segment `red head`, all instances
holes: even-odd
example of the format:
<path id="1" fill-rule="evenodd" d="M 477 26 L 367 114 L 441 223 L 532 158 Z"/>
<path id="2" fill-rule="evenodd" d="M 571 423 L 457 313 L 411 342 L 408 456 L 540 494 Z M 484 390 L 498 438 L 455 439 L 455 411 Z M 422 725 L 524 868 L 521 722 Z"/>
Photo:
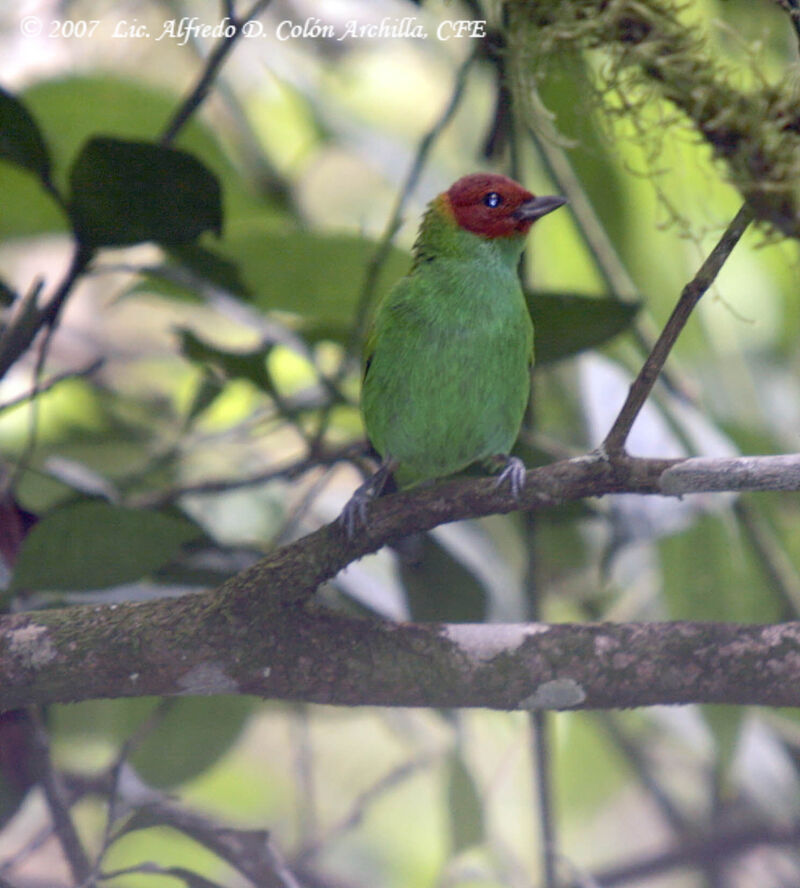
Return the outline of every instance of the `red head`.
<path id="1" fill-rule="evenodd" d="M 471 232 L 487 238 L 495 238 L 526 234 L 535 220 L 566 203 L 565 198 L 550 196 L 536 197 L 510 178 L 498 174 L 476 173 L 462 178 L 455 182 L 443 196 L 459 226 Z"/>

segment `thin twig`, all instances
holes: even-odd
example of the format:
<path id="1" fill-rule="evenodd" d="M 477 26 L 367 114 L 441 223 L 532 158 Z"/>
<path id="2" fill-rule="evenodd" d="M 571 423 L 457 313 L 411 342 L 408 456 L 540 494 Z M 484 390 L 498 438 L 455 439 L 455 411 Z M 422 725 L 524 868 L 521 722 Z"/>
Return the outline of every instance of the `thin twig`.
<path id="1" fill-rule="evenodd" d="M 244 31 L 245 25 L 263 12 L 269 4 L 270 0 L 256 0 L 252 7 L 240 18 L 232 15 L 228 16 L 234 31 L 228 36 L 223 37 L 209 56 L 198 81 L 181 104 L 165 128 L 160 138 L 160 144 L 166 146 L 170 145 L 184 126 L 206 98 L 211 88 L 214 79 L 223 63 Z M 225 9 L 232 12 L 232 4 L 228 4 Z"/>
<path id="2" fill-rule="evenodd" d="M 216 822 L 212 818 L 183 807 L 163 794 L 159 799 L 154 791 L 153 797 L 125 824 L 124 833 L 156 826 L 167 826 L 182 833 L 226 862 L 260 888 L 302 888 L 267 831 L 256 829 L 238 829 Z"/>
<path id="3" fill-rule="evenodd" d="M 788 12 L 792 26 L 798 42 L 798 49 L 800 49 L 800 4 L 795 0 L 776 0 L 779 6 Z"/>
<path id="4" fill-rule="evenodd" d="M 78 279 L 83 275 L 94 257 L 94 251 L 79 241 L 76 241 L 68 270 L 53 296 L 43 310 L 42 315 L 42 323 L 51 329 L 57 326 L 64 305 Z"/>
<path id="5" fill-rule="evenodd" d="M 543 888 L 557 888 L 556 867 L 557 853 L 553 804 L 551 747 L 549 741 L 549 714 L 543 710 L 535 710 L 529 714 L 529 729 L 534 773 L 536 776 L 535 791 L 541 849 L 542 882 Z"/>
<path id="6" fill-rule="evenodd" d="M 543 710 L 534 710 L 528 714 L 528 731 L 532 773 L 535 778 L 532 788 L 535 812 L 534 822 L 537 826 L 541 858 L 541 875 L 543 888 L 557 888 L 556 873 L 557 845 L 553 799 L 553 774 L 552 749 L 549 739 L 550 715 Z M 534 512 L 524 512 L 528 560 L 525 581 L 526 590 L 527 618 L 533 622 L 542 621 L 542 597 L 540 592 L 536 525 L 537 517 Z M 533 410 L 529 407 L 529 418 Z"/>
<path id="7" fill-rule="evenodd" d="M 292 714 L 289 725 L 290 735 L 290 745 L 293 752 L 292 758 L 293 772 L 297 802 L 296 806 L 297 830 L 300 846 L 309 845 L 318 832 L 318 809 L 317 786 L 314 764 L 314 754 L 308 707 L 300 706 Z"/>
<path id="8" fill-rule="evenodd" d="M 103 366 L 105 359 L 101 357 L 96 359 L 83 369 L 66 371 L 56 374 L 38 386 L 10 400 L 0 404 L 0 414 L 30 401 L 54 388 L 62 382 L 74 379 L 84 378 L 92 375 Z"/>
<path id="9" fill-rule="evenodd" d="M 388 792 L 420 771 L 434 765 L 438 757 L 428 755 L 423 756 L 405 761 L 392 769 L 363 792 L 357 796 L 344 816 L 329 827 L 312 842 L 301 848 L 294 859 L 304 866 L 308 861 L 321 853 L 362 823 L 368 807 L 381 798 Z"/>
<path id="10" fill-rule="evenodd" d="M 33 837 L 18 850 L 4 860 L 0 862 L 0 888 L 4 888 L 8 883 L 2 879 L 2 874 L 15 871 L 14 870 L 23 864 L 44 846 L 51 839 L 54 834 L 54 830 L 51 824 L 37 831 Z"/>
<path id="11" fill-rule="evenodd" d="M 45 727 L 38 710 L 31 709 L 34 725 L 34 745 L 36 753 L 38 775 L 48 806 L 54 829 L 64 852 L 75 882 L 82 885 L 92 872 L 90 864 L 71 818 L 65 792 L 59 775 L 52 766 L 49 744 Z"/>
<path id="12" fill-rule="evenodd" d="M 28 428 L 24 447 L 8 480 L 9 489 L 14 489 L 22 475 L 27 469 L 31 461 L 37 445 L 40 405 L 38 399 L 41 389 L 41 379 L 43 374 L 45 362 L 47 358 L 56 328 L 53 322 L 47 326 L 40 343 L 33 372 L 32 403 L 28 419 Z"/>
<path id="13" fill-rule="evenodd" d="M 107 771 L 108 785 L 106 790 L 107 802 L 107 812 L 103 835 L 90 879 L 95 878 L 100 874 L 103 862 L 109 849 L 124 831 L 115 831 L 116 824 L 124 812 L 128 813 L 132 807 L 122 796 L 122 781 L 131 755 L 153 730 L 159 726 L 164 718 L 175 705 L 176 701 L 171 698 L 162 698 L 152 711 L 124 742 Z"/>
<path id="14" fill-rule="evenodd" d="M 189 888 L 225 888 L 219 883 L 208 879 L 196 872 L 182 867 L 164 867 L 151 861 L 102 873 L 101 877 L 104 882 L 128 875 L 138 874 L 163 875 L 179 879 Z"/>
<path id="15" fill-rule="evenodd" d="M 317 478 L 313 480 L 298 502 L 284 516 L 282 521 L 273 538 L 273 545 L 282 545 L 293 537 L 305 518 L 308 514 L 324 489 L 330 482 L 334 476 L 331 468 L 327 467 Z M 316 468 L 317 464 L 313 454 L 309 454 L 309 462 Z"/>
<path id="16" fill-rule="evenodd" d="M 605 731 L 617 750 L 626 760 L 639 782 L 647 792 L 671 829 L 680 837 L 686 835 L 692 826 L 691 821 L 684 815 L 665 789 L 656 778 L 643 750 L 648 741 L 646 737 L 642 743 L 637 743 L 623 728 L 617 715 L 611 712 L 594 713 L 595 722 Z"/>
<path id="17" fill-rule="evenodd" d="M 543 129 L 547 122 L 537 114 L 535 126 L 528 127 L 528 134 L 544 163 L 548 173 L 568 200 L 568 208 L 577 221 L 584 243 L 594 258 L 597 268 L 610 290 L 623 302 L 639 301 L 640 296 L 638 289 L 617 252 L 603 224 L 590 201 L 564 149 L 557 141 L 556 132 L 540 135 L 537 129 Z M 534 114 L 539 97 L 533 96 Z"/>
<path id="18" fill-rule="evenodd" d="M 542 888 L 557 888 L 556 864 L 557 854 L 557 845 L 553 799 L 553 782 L 554 774 L 549 729 L 551 721 L 550 715 L 544 710 L 533 710 L 528 717 L 528 732 L 531 760 L 531 769 L 535 779 L 532 788 L 535 812 L 534 822 L 538 827 L 541 861 Z M 540 621 L 543 617 L 542 587 L 540 582 L 537 515 L 533 511 L 525 513 L 524 528 L 528 557 L 525 577 L 527 616 L 532 621 Z M 510 158 L 512 177 L 522 181 L 521 156 L 519 137 L 519 118 L 513 92 L 509 94 L 512 103 L 511 114 Z M 532 386 L 528 404 L 526 428 L 534 429 L 536 417 L 535 390 Z M 520 260 L 519 271 L 521 280 L 524 266 L 524 257 Z"/>
<path id="19" fill-rule="evenodd" d="M 643 301 L 639 290 L 619 255 L 572 165 L 566 151 L 558 142 L 558 135 L 547 131 L 551 126 L 543 114 L 537 116 L 538 96 L 533 95 L 531 112 L 536 116 L 536 127 L 529 127 L 528 134 L 536 147 L 549 175 L 568 200 L 568 207 L 576 222 L 583 241 L 593 258 L 597 269 L 612 294 L 623 304 L 637 304 Z M 656 333 L 652 319 L 643 319 L 641 311 L 633 321 L 630 332 L 643 355 L 649 353 L 655 340 Z M 661 375 L 669 388 L 684 395 L 687 387 L 671 373 Z M 546 135 L 540 136 L 536 128 L 544 131 Z"/>
<path id="20" fill-rule="evenodd" d="M 738 858 L 757 846 L 795 848 L 800 837 L 800 822 L 786 824 L 750 824 L 711 835 L 685 838 L 678 846 L 594 873 L 593 876 L 597 883 L 605 888 L 631 883 L 641 884 L 673 870 L 700 866 L 705 862 Z"/>
<path id="21" fill-rule="evenodd" d="M 734 506 L 734 511 L 744 534 L 759 561 L 768 582 L 781 602 L 786 613 L 785 619 L 797 619 L 800 615 L 800 575 L 778 539 L 776 534 L 753 504 L 738 500 Z"/>
<path id="22" fill-rule="evenodd" d="M 7 370 L 19 357 L 22 351 L 26 349 L 40 328 L 41 324 L 41 317 L 38 302 L 39 297 L 44 287 L 44 279 L 37 278 L 20 298 L 16 300 L 14 308 L 14 316 L 0 334 L 0 378 L 3 378 Z M 25 342 L 24 346 L 20 350 L 20 342 Z"/>
<path id="23" fill-rule="evenodd" d="M 64 304 L 79 277 L 84 273 L 93 256 L 92 252 L 80 243 L 76 243 L 68 270 L 49 302 L 40 310 L 33 304 L 30 309 L 37 314 L 33 320 L 26 311 L 20 311 L 11 326 L 4 331 L 0 343 L 0 380 L 4 377 L 9 368 L 27 351 L 42 328 L 52 330 L 57 324 Z M 36 300 L 44 284 L 37 281 L 26 296 L 25 300 Z"/>
<path id="24" fill-rule="evenodd" d="M 725 262 L 753 218 L 753 214 L 748 205 L 744 203 L 694 277 L 684 288 L 673 312 L 638 375 L 631 386 L 627 399 L 602 445 L 606 455 L 610 456 L 624 452 L 626 440 L 635 420 L 651 391 L 680 333 L 697 303 L 711 285 Z"/>
<path id="25" fill-rule="evenodd" d="M 363 445 L 350 443 L 343 447 L 305 455 L 298 459 L 269 468 L 250 476 L 226 479 L 215 479 L 192 483 L 153 493 L 146 493 L 132 498 L 132 504 L 140 508 L 151 508 L 164 506 L 188 495 L 205 495 L 228 492 L 250 487 L 262 485 L 274 480 L 295 480 L 308 472 L 321 466 L 330 466 L 340 462 L 350 462 L 358 457 L 365 449 Z"/>

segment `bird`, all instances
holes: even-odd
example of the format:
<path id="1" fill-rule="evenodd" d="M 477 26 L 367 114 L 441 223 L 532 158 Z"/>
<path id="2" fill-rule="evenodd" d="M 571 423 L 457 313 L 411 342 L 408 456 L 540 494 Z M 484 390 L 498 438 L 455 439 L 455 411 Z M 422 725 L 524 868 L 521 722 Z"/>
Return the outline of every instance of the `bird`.
<path id="1" fill-rule="evenodd" d="M 367 520 L 367 503 L 381 494 L 390 475 L 401 490 L 455 474 L 477 463 L 500 470 L 497 484 L 507 483 L 517 498 L 525 481 L 525 464 L 509 453 L 518 436 L 529 397 L 534 353 L 533 326 L 519 281 L 518 267 L 526 236 L 534 222 L 567 202 L 560 196 L 536 196 L 510 177 L 481 172 L 464 176 L 432 200 L 425 211 L 412 251 L 412 266 L 379 303 L 364 347 L 361 409 L 367 436 L 381 460 L 378 470 L 355 491 L 339 518 L 350 538 Z"/>

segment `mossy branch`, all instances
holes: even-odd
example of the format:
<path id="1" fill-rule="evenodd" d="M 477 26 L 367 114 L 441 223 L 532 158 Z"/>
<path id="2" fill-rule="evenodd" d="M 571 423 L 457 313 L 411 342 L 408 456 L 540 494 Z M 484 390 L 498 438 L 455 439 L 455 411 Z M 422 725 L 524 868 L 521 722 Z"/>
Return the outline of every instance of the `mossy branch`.
<path id="1" fill-rule="evenodd" d="M 602 50 L 610 57 L 610 65 L 603 66 L 603 82 L 598 85 L 598 96 L 614 88 L 629 94 L 644 86 L 651 92 L 655 88 L 662 97 L 680 109 L 713 150 L 714 156 L 726 164 L 730 182 L 737 188 L 757 219 L 768 223 L 786 236 L 800 238 L 800 97 L 789 81 L 767 84 L 755 70 L 756 87 L 747 90 L 736 85 L 731 71 L 715 56 L 701 27 L 686 20 L 686 4 L 668 0 L 538 0 L 534 2 L 509 2 L 510 33 L 514 35 L 514 47 L 526 60 L 525 71 L 535 81 L 546 72 L 548 59 L 556 54 L 581 50 Z M 626 113 L 639 113 L 636 101 L 626 102 Z"/>
<path id="2" fill-rule="evenodd" d="M 351 541 L 337 522 L 275 551 L 213 592 L 141 603 L 75 607 L 16 614 L 0 617 L 0 708 L 108 697 L 232 693 L 345 705 L 483 706 L 504 709 L 638 706 L 662 703 L 714 702 L 800 705 L 800 626 L 796 623 L 768 626 L 686 623 L 547 626 L 543 624 L 495 625 L 400 624 L 350 618 L 319 609 L 311 599 L 316 588 L 352 561 L 410 533 L 450 521 L 521 509 L 541 510 L 560 502 L 620 492 L 647 494 L 725 489 L 763 489 L 769 485 L 800 490 L 800 455 L 714 460 L 670 460 L 582 457 L 531 470 L 519 502 L 496 485 L 494 479 L 460 480 L 423 490 L 389 496 L 370 505 L 369 528 Z"/>

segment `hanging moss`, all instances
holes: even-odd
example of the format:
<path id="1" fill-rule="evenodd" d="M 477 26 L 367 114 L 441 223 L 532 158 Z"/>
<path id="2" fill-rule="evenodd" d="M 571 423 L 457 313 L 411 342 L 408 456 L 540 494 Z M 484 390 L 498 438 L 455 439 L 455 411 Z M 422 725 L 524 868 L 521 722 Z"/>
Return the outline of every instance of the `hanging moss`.
<path id="1" fill-rule="evenodd" d="M 727 164 L 728 178 L 750 204 L 757 218 L 770 223 L 787 236 L 800 237 L 800 99 L 787 84 L 766 84 L 755 69 L 756 88 L 745 89 L 736 85 L 737 76 L 712 53 L 706 33 L 685 21 L 686 5 L 669 0 L 518 0 L 507 4 L 514 49 L 521 54 L 523 74 L 534 86 L 546 71 L 548 59 L 571 50 L 604 50 L 610 62 L 601 67 L 597 88 L 599 97 L 612 91 L 641 98 L 624 102 L 624 113 L 642 113 L 641 86 L 649 87 L 681 110 L 714 151 L 714 155 Z"/>

